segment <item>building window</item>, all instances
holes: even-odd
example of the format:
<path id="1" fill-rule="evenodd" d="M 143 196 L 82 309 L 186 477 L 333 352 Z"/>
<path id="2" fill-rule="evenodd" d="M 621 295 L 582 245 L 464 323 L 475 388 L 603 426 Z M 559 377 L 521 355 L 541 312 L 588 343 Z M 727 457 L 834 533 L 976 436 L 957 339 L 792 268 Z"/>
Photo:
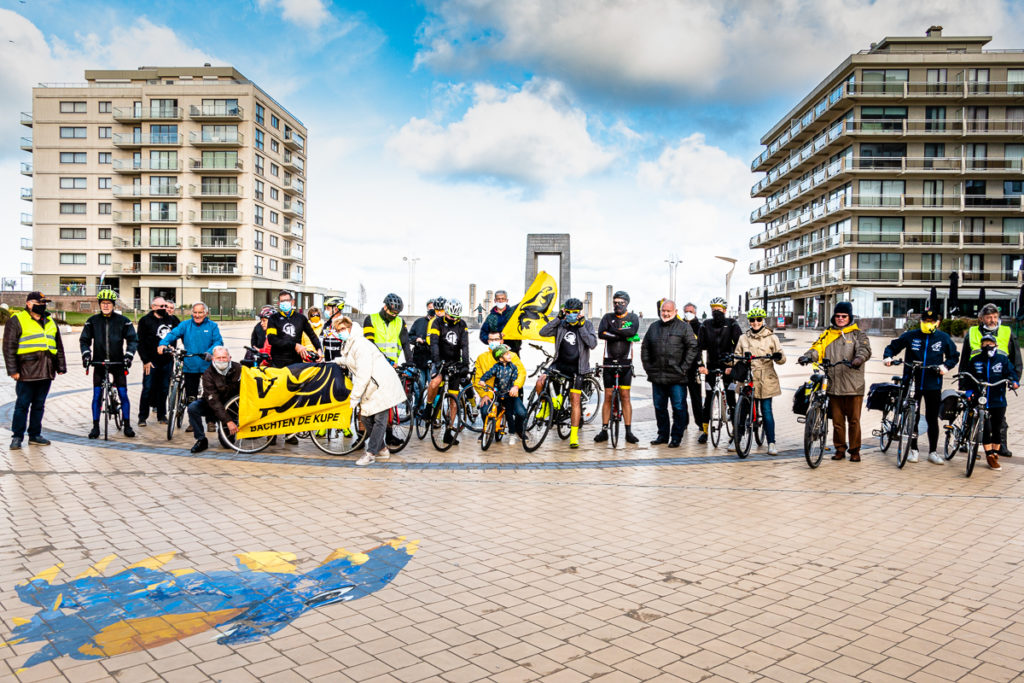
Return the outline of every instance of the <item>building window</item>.
<path id="1" fill-rule="evenodd" d="M 860 185 L 860 205 L 865 206 L 899 206 L 901 197 L 904 193 L 904 181 L 884 180 L 861 180 Z"/>
<path id="2" fill-rule="evenodd" d="M 100 139 L 110 139 L 112 136 L 112 127 L 106 126 L 100 126 L 98 130 Z"/>
<path id="3" fill-rule="evenodd" d="M 65 139 L 85 139 L 87 136 L 87 127 L 79 127 L 61 126 L 59 130 L 60 138 Z"/>
<path id="4" fill-rule="evenodd" d="M 258 154 L 255 155 L 254 168 L 256 174 L 260 175 L 264 175 L 264 158 Z"/>
<path id="5" fill-rule="evenodd" d="M 903 130 L 904 122 L 907 118 L 907 107 L 883 107 L 861 107 L 862 131 L 890 131 L 897 132 Z"/>
<path id="6" fill-rule="evenodd" d="M 866 69 L 862 70 L 862 79 L 861 92 L 870 93 L 902 94 L 904 90 L 904 85 L 908 80 L 908 70 L 902 69 L 889 69 L 885 70 Z"/>
<path id="7" fill-rule="evenodd" d="M 254 194 L 255 198 L 262 201 L 264 198 L 264 182 L 257 180 L 253 182 L 255 187 Z"/>
<path id="8" fill-rule="evenodd" d="M 238 116 L 239 112 L 238 99 L 203 99 L 201 111 L 203 115 L 210 116 Z"/>
<path id="9" fill-rule="evenodd" d="M 60 113 L 87 113 L 87 102 L 83 101 L 60 101 Z"/>
<path id="10" fill-rule="evenodd" d="M 271 166 L 270 171 L 272 176 L 278 177 L 279 175 L 279 168 L 277 164 L 271 162 Z"/>
<path id="11" fill-rule="evenodd" d="M 276 115 L 272 114 L 271 115 L 271 126 L 276 129 L 279 129 L 280 123 L 279 119 Z"/>
<path id="12" fill-rule="evenodd" d="M 1003 191 L 1004 196 L 1019 196 L 1024 194 L 1024 181 L 1018 180 L 1005 180 Z"/>
<path id="13" fill-rule="evenodd" d="M 942 268 L 942 254 L 921 254 L 921 261 L 922 281 L 928 281 L 932 280 L 937 281 L 943 279 Z"/>
<path id="14" fill-rule="evenodd" d="M 277 188 L 273 187 L 271 187 L 270 194 L 271 199 L 274 200 L 278 200 L 279 198 L 279 192 Z"/>
<path id="15" fill-rule="evenodd" d="M 201 135 L 203 142 L 227 142 L 234 143 L 239 141 L 238 129 L 237 125 L 203 125 Z"/>
<path id="16" fill-rule="evenodd" d="M 271 235 L 270 238 L 270 247 L 273 248 L 277 248 L 279 243 L 278 238 L 276 235 Z"/>
<path id="17" fill-rule="evenodd" d="M 150 228 L 150 236 L 149 247 L 174 247 L 178 245 L 177 232 L 177 228 Z"/>
<path id="18" fill-rule="evenodd" d="M 947 70 L 943 68 L 941 69 L 927 69 L 926 73 L 927 89 L 927 93 L 931 95 L 946 94 L 947 90 Z"/>
<path id="19" fill-rule="evenodd" d="M 264 232 L 260 230 L 254 230 L 254 248 L 257 250 L 262 251 L 264 247 Z"/>
<path id="20" fill-rule="evenodd" d="M 265 107 L 258 103 L 255 106 L 255 122 L 261 125 L 264 125 Z"/>
<path id="21" fill-rule="evenodd" d="M 60 214 L 75 214 L 84 215 L 86 212 L 86 203 L 66 203 L 62 202 L 60 205 Z"/>
<path id="22" fill-rule="evenodd" d="M 99 228 L 98 233 L 98 239 L 103 240 L 111 240 L 111 228 Z"/>
<path id="23" fill-rule="evenodd" d="M 111 213 L 112 203 L 106 202 L 100 202 L 98 205 L 98 213 L 101 215 L 110 215 Z"/>
<path id="24" fill-rule="evenodd" d="M 87 239 L 87 228 L 60 228 L 59 234 L 61 239 L 70 240 L 83 240 Z"/>
<path id="25" fill-rule="evenodd" d="M 87 152 L 60 152 L 60 163 L 73 164 L 87 164 Z"/>
<path id="26" fill-rule="evenodd" d="M 99 113 L 112 113 L 112 101 L 99 101 L 98 104 L 98 109 Z"/>
<path id="27" fill-rule="evenodd" d="M 265 134 L 262 130 L 256 129 L 254 136 L 254 144 L 255 148 L 260 150 L 264 150 L 265 146 Z"/>
<path id="28" fill-rule="evenodd" d="M 982 69 L 972 68 L 968 70 L 968 80 L 971 94 L 985 94 L 989 93 L 989 69 Z"/>
<path id="29" fill-rule="evenodd" d="M 111 178 L 107 177 L 99 177 L 98 180 L 98 189 L 111 189 Z"/>
<path id="30" fill-rule="evenodd" d="M 111 265 L 111 253 L 98 253 L 98 265 Z"/>
<path id="31" fill-rule="evenodd" d="M 946 108 L 939 106 L 930 106 L 925 108 L 925 131 L 942 131 L 946 130 Z"/>
<path id="32" fill-rule="evenodd" d="M 270 223 L 273 224 L 278 224 L 279 222 L 279 214 L 271 209 L 269 216 L 270 216 Z"/>
<path id="33" fill-rule="evenodd" d="M 201 165 L 203 169 L 233 169 L 238 168 L 238 159 L 236 151 L 203 151 Z M 166 170 L 177 170 L 176 156 L 173 169 Z"/>
<path id="34" fill-rule="evenodd" d="M 154 221 L 177 221 L 177 202 L 150 202 L 150 211 L 149 220 Z"/>
<path id="35" fill-rule="evenodd" d="M 272 151 L 276 153 L 279 152 L 279 144 L 277 140 L 271 139 L 271 147 Z"/>
<path id="36" fill-rule="evenodd" d="M 264 269 L 263 263 L 264 257 L 259 255 L 255 255 L 254 260 L 254 275 L 263 275 Z"/>
<path id="37" fill-rule="evenodd" d="M 943 197 L 944 193 L 944 186 L 942 180 L 926 180 L 922 182 L 923 194 L 922 203 L 924 206 L 937 207 L 944 205 Z"/>
<path id="38" fill-rule="evenodd" d="M 256 205 L 254 213 L 254 223 L 257 225 L 264 225 L 264 210 L 262 206 Z"/>
<path id="39" fill-rule="evenodd" d="M 87 189 L 87 178 L 83 177 L 61 177 L 59 183 L 60 189 Z"/>
<path id="40" fill-rule="evenodd" d="M 904 226 L 903 217 L 874 217 L 862 216 L 858 220 L 859 241 L 869 243 L 883 242 L 888 243 L 898 243 Z"/>
<path id="41" fill-rule="evenodd" d="M 59 258 L 59 263 L 62 265 L 86 265 L 86 253 L 60 253 Z"/>
<path id="42" fill-rule="evenodd" d="M 269 263 L 270 267 L 270 271 L 274 272 L 278 271 L 278 261 L 275 259 L 270 259 Z"/>
<path id="43" fill-rule="evenodd" d="M 863 253 L 857 255 L 857 279 L 878 280 L 898 280 L 899 272 L 903 267 L 903 255 L 896 253 L 883 253 L 879 254 Z"/>
<path id="44" fill-rule="evenodd" d="M 98 152 L 98 164 L 112 164 L 112 153 L 108 152 Z"/>
<path id="45" fill-rule="evenodd" d="M 1004 254 L 1002 257 L 1002 280 L 1016 280 L 1018 272 L 1024 270 L 1024 257 L 1019 254 Z"/>
<path id="46" fill-rule="evenodd" d="M 966 108 L 966 119 L 965 123 L 968 132 L 987 132 L 988 128 L 989 110 L 987 106 L 983 107 L 976 107 L 972 106 Z"/>

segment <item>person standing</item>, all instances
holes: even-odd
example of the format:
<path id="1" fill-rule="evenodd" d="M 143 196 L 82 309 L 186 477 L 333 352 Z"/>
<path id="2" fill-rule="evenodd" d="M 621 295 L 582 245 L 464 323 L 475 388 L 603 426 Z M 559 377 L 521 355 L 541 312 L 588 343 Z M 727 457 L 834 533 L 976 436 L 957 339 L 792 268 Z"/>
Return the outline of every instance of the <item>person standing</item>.
<path id="1" fill-rule="evenodd" d="M 10 450 L 20 450 L 27 428 L 29 444 L 49 445 L 50 441 L 41 435 L 42 423 L 47 396 L 55 376 L 67 372 L 66 359 L 62 339 L 57 325 L 47 310 L 48 301 L 39 290 L 28 293 L 24 311 L 16 312 L 6 321 L 2 346 L 7 374 L 15 381 L 16 399 L 11 425 L 12 436 Z"/>
<path id="2" fill-rule="evenodd" d="M 784 364 L 785 360 L 780 341 L 773 331 L 764 323 L 768 313 L 762 308 L 753 308 L 746 315 L 751 327 L 740 338 L 735 349 L 735 354 L 740 355 L 748 353 L 752 356 L 771 356 L 751 361 L 750 369 L 754 386 L 754 398 L 757 402 L 758 412 L 763 417 L 765 437 L 768 444 L 768 455 L 774 456 L 778 454 L 775 438 L 775 424 L 772 407 L 772 398 L 782 394 L 780 382 L 774 364 Z"/>
<path id="3" fill-rule="evenodd" d="M 595 442 L 605 442 L 609 438 L 608 427 L 611 416 L 611 400 L 618 374 L 619 395 L 623 419 L 625 426 L 625 439 L 627 443 L 634 444 L 640 440 L 631 432 L 632 410 L 630 392 L 633 373 L 632 363 L 633 355 L 633 343 L 640 340 L 639 333 L 640 321 L 637 315 L 627 310 L 631 298 L 626 291 L 616 291 L 613 296 L 613 311 L 603 316 L 598 329 L 598 338 L 605 340 L 605 349 L 603 367 L 604 404 L 602 408 L 602 429 L 594 438 Z"/>
<path id="4" fill-rule="evenodd" d="M 706 362 L 698 371 L 706 377 L 704 406 L 702 412 L 702 431 L 707 434 L 713 399 L 713 377 L 709 372 L 717 370 L 723 371 L 723 381 L 727 389 L 725 393 L 729 412 L 728 419 L 732 421 L 736 400 L 735 391 L 729 390 L 731 369 L 725 358 L 733 352 L 742 332 L 735 319 L 726 317 L 727 304 L 724 298 L 716 297 L 710 301 L 712 316 L 701 324 L 698 340 L 700 350 L 706 353 Z"/>
<path id="5" fill-rule="evenodd" d="M 507 292 L 503 290 L 497 290 L 494 294 L 494 306 L 485 318 L 480 330 L 480 341 L 487 345 L 489 334 L 493 332 L 503 332 L 518 304 L 509 304 Z M 509 340 L 504 342 L 517 356 L 521 351 L 522 340 Z"/>
<path id="6" fill-rule="evenodd" d="M 156 351 L 163 355 L 175 341 L 181 338 L 185 352 L 192 355 L 185 358 L 183 367 L 185 394 L 189 402 L 199 397 L 202 376 L 209 367 L 213 348 L 224 344 L 218 324 L 208 317 L 209 310 L 206 304 L 200 301 L 193 304 L 191 318 L 182 322 L 167 334 L 159 344 Z M 191 431 L 191 426 L 186 431 Z"/>
<path id="7" fill-rule="evenodd" d="M 80 337 L 80 347 L 84 364 L 88 370 L 92 362 L 107 362 L 116 364 L 111 366 L 97 366 L 93 376 L 93 387 L 92 410 L 93 426 L 87 437 L 91 439 L 99 438 L 100 431 L 99 425 L 102 397 L 102 386 L 105 375 L 110 375 L 113 385 L 117 390 L 121 405 L 123 424 L 122 433 L 130 439 L 136 435 L 130 424 L 130 405 L 128 397 L 126 377 L 138 346 L 137 332 L 128 318 L 114 311 L 118 294 L 112 289 L 103 289 L 96 294 L 101 312 L 87 319 Z"/>
<path id="8" fill-rule="evenodd" d="M 304 334 L 316 351 L 321 349 L 320 340 L 305 315 L 295 310 L 291 293 L 283 290 L 279 294 L 278 311 L 269 318 L 266 333 L 270 346 L 273 367 L 283 368 L 296 363 L 308 362 L 311 357 L 310 352 L 302 342 Z"/>
<path id="9" fill-rule="evenodd" d="M 386 357 L 392 365 L 397 365 L 400 356 L 404 355 L 406 362 L 411 362 L 413 356 L 407 328 L 400 315 L 404 307 L 402 299 L 397 294 L 391 293 L 385 297 L 381 310 L 366 317 L 363 324 L 363 333 L 365 337 L 375 344 Z"/>
<path id="10" fill-rule="evenodd" d="M 151 301 L 151 311 L 139 320 L 137 333 L 139 340 L 138 353 L 143 365 L 143 374 L 142 388 L 139 400 L 138 426 L 146 426 L 152 408 L 156 408 L 158 423 L 166 423 L 166 403 L 173 360 L 171 356 L 158 353 L 157 348 L 161 340 L 181 322 L 172 314 L 167 313 L 165 300 L 158 296 Z"/>
<path id="11" fill-rule="evenodd" d="M 988 415 L 983 428 L 982 442 L 989 467 L 994 470 L 1000 470 L 999 457 L 1001 448 L 999 442 L 999 428 L 1005 419 L 1006 405 L 1006 383 L 991 387 L 980 388 L 963 373 L 968 373 L 975 378 L 988 383 L 998 383 L 1002 380 L 1008 380 L 1009 387 L 1014 390 L 1019 388 L 1019 378 L 1009 357 L 998 348 L 998 336 L 986 332 L 979 341 L 979 352 L 971 356 L 967 364 L 961 367 L 960 389 L 970 393 L 974 391 L 983 391 Z"/>
<path id="12" fill-rule="evenodd" d="M 864 364 L 871 356 L 870 342 L 866 334 L 855 324 L 850 302 L 838 302 L 835 307 L 830 325 L 798 361 L 802 365 L 826 359 L 831 363 L 848 361 L 850 365 L 838 365 L 831 368 L 827 391 L 830 398 L 831 418 L 833 422 L 833 441 L 836 451 L 831 460 L 844 460 L 848 452 L 851 462 L 860 462 L 861 435 L 860 418 L 865 391 Z"/>
<path id="13" fill-rule="evenodd" d="M 658 433 L 651 445 L 668 444 L 670 448 L 678 447 L 684 435 L 688 420 L 685 398 L 685 385 L 689 377 L 689 369 L 696 361 L 699 352 L 698 343 L 689 324 L 679 318 L 674 301 L 666 299 L 661 302 L 660 319 L 648 328 L 641 346 L 641 357 L 644 370 L 651 385 Z M 670 423 L 668 408 L 670 400 L 672 407 L 672 418 Z"/>
<path id="14" fill-rule="evenodd" d="M 263 306 L 259 314 L 259 320 L 254 326 L 250 338 L 250 347 L 258 350 L 263 351 L 267 345 L 266 340 L 266 332 L 270 317 L 277 311 L 272 305 Z M 248 361 L 254 357 L 251 351 L 247 351 L 245 357 Z"/>
<path id="15" fill-rule="evenodd" d="M 702 389 L 703 381 L 699 370 L 704 364 L 698 348 L 697 360 L 690 366 L 686 387 L 690 402 L 690 417 L 693 424 L 701 431 L 697 442 L 704 445 L 708 439 L 707 431 L 703 428 L 704 423 Z M 697 310 L 694 303 L 688 301 L 683 310 L 683 320 L 690 325 L 696 339 L 699 335 L 700 325 L 696 314 Z"/>
<path id="16" fill-rule="evenodd" d="M 979 324 L 971 327 L 965 338 L 960 358 L 960 367 L 964 368 L 971 359 L 981 351 L 981 338 L 986 334 L 992 335 L 996 340 L 996 347 L 1008 357 L 1019 379 L 1024 371 L 1019 341 L 1008 325 L 1001 325 L 1000 310 L 997 306 L 991 303 L 986 303 L 979 313 Z M 1005 419 L 1000 428 L 1000 455 L 1011 458 L 1012 454 L 1007 445 L 1007 425 Z"/>
<path id="17" fill-rule="evenodd" d="M 419 410 L 422 406 L 422 393 L 429 379 L 430 349 L 428 342 L 430 324 L 435 315 L 434 300 L 432 299 L 427 302 L 427 310 L 425 315 L 414 321 L 410 331 L 410 340 L 413 351 L 412 362 L 416 369 L 419 386 L 417 392 L 415 409 Z"/>
<path id="18" fill-rule="evenodd" d="M 916 370 L 904 364 L 903 374 L 905 380 L 911 378 L 916 385 L 916 395 L 919 410 L 922 396 L 924 400 L 929 446 L 928 460 L 934 464 L 945 465 L 945 460 L 937 451 L 943 376 L 957 365 L 957 353 L 956 346 L 949 334 L 937 329 L 942 315 L 931 309 L 926 309 L 921 316 L 920 328 L 906 332 L 888 344 L 883 353 L 884 365 L 891 366 L 893 357 L 903 351 L 905 361 L 921 363 L 925 366 L 939 365 L 939 369 L 920 368 Z M 911 440 L 907 462 L 919 462 L 918 438 L 916 432 Z"/>
<path id="19" fill-rule="evenodd" d="M 554 354 L 550 367 L 567 378 L 570 389 L 570 448 L 574 449 L 579 447 L 579 430 L 582 424 L 582 388 L 585 375 L 590 372 L 589 352 L 597 346 L 597 336 L 591 323 L 583 315 L 583 302 L 574 297 L 566 300 L 558 315 L 543 326 L 539 334 L 543 337 L 554 337 Z M 546 372 L 538 378 L 535 386 L 538 395 L 543 391 L 547 376 Z"/>

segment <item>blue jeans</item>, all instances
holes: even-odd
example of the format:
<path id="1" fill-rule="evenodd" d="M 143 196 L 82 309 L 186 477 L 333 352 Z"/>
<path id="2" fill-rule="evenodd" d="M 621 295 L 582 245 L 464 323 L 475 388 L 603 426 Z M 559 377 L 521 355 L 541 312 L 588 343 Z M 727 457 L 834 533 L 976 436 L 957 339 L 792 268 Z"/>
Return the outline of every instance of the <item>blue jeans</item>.
<path id="1" fill-rule="evenodd" d="M 520 396 L 513 396 L 506 395 L 499 399 L 501 402 L 506 414 L 506 420 L 510 427 L 511 432 L 516 435 L 520 435 L 526 416 L 526 409 Z"/>
<path id="2" fill-rule="evenodd" d="M 22 381 L 16 382 L 16 399 L 11 428 L 13 438 L 20 440 L 24 437 L 26 429 L 26 422 L 28 426 L 28 434 L 30 438 L 40 436 L 46 399 L 51 386 L 52 380 L 42 381 Z"/>
<path id="3" fill-rule="evenodd" d="M 689 420 L 685 401 L 686 387 L 682 384 L 662 384 L 652 383 L 652 390 L 654 407 L 657 425 L 657 436 L 659 440 L 665 440 L 670 438 L 670 425 L 668 409 L 669 399 L 672 406 L 671 441 L 680 441 Z"/>
<path id="4" fill-rule="evenodd" d="M 206 437 L 203 421 L 204 416 L 210 422 L 216 424 L 216 419 L 215 414 L 204 399 L 200 399 L 191 402 L 187 408 L 189 423 L 192 426 L 194 438 L 198 441 Z"/>
<path id="5" fill-rule="evenodd" d="M 758 409 L 763 419 L 764 425 L 764 430 L 767 443 L 775 443 L 775 423 L 773 413 L 771 397 L 765 399 L 756 399 L 758 403 Z"/>
<path id="6" fill-rule="evenodd" d="M 153 365 L 149 374 L 143 374 L 142 390 L 139 401 L 139 421 L 149 418 L 151 407 L 155 407 L 158 419 L 166 419 L 166 402 L 173 364 L 169 363 L 163 366 Z"/>

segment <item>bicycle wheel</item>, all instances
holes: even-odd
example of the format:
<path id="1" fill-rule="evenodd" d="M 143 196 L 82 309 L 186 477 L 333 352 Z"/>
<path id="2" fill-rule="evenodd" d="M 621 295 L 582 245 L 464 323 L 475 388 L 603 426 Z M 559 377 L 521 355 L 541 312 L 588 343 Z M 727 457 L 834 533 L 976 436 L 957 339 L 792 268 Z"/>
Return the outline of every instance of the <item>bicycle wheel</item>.
<path id="1" fill-rule="evenodd" d="M 109 420 L 110 416 L 108 407 L 109 393 L 106 389 L 109 389 L 109 386 L 106 386 L 104 391 L 101 392 L 101 403 L 100 410 L 104 420 L 103 431 L 103 436 L 104 440 L 108 440 L 108 434 Z"/>
<path id="2" fill-rule="evenodd" d="M 562 407 L 554 410 L 554 423 L 556 427 L 556 432 L 561 440 L 567 440 L 571 433 L 571 400 L 567 395 L 563 395 L 561 403 Z"/>
<path id="3" fill-rule="evenodd" d="M 818 402 L 813 400 L 808 409 L 804 426 L 804 450 L 806 462 L 811 469 L 819 467 L 823 456 L 824 448 L 824 441 L 820 437 L 820 433 L 825 429 L 818 423 L 825 419 L 824 412 Z"/>
<path id="4" fill-rule="evenodd" d="M 911 443 L 915 432 L 917 428 L 917 410 L 915 404 L 911 404 L 905 407 L 900 419 L 900 423 L 899 440 L 897 444 L 897 464 L 898 468 L 902 469 L 906 463 L 909 455 Z"/>
<path id="5" fill-rule="evenodd" d="M 730 419 L 729 414 L 728 404 L 724 390 L 721 395 L 722 404 L 721 411 L 727 435 L 730 440 L 735 436 L 733 427 L 734 421 L 734 414 L 732 419 Z M 733 413 L 735 413 L 735 409 L 733 409 Z"/>
<path id="6" fill-rule="evenodd" d="M 481 449 L 485 451 L 490 447 L 491 443 L 495 440 L 497 419 L 498 418 L 488 415 L 484 419 L 484 423 L 481 440 Z"/>
<path id="7" fill-rule="evenodd" d="M 983 426 L 986 418 L 985 414 L 979 411 L 974 415 L 972 428 L 968 443 L 968 448 L 966 468 L 966 476 L 970 477 L 973 472 L 978 456 L 982 434 Z"/>
<path id="8" fill-rule="evenodd" d="M 463 427 L 471 432 L 478 433 L 482 431 L 484 424 L 484 417 L 479 408 L 479 399 L 475 390 L 471 386 L 467 386 L 460 390 L 458 397 L 460 416 Z"/>
<path id="9" fill-rule="evenodd" d="M 407 396 L 406 401 L 389 410 L 388 419 L 388 433 L 385 443 L 391 453 L 396 453 L 404 449 L 409 442 L 413 432 L 413 423 L 415 412 L 412 400 Z"/>
<path id="10" fill-rule="evenodd" d="M 459 431 L 458 403 L 456 398 L 450 394 L 446 394 L 440 404 L 440 413 L 431 423 L 430 436 L 435 449 L 442 452 L 449 450 L 453 445 Z M 453 425 L 451 416 L 453 410 L 455 414 L 455 420 Z M 446 442 L 445 436 L 450 436 L 450 441 Z"/>
<path id="11" fill-rule="evenodd" d="M 107 409 L 111 417 L 114 421 L 115 431 L 121 431 L 123 424 L 123 420 L 121 410 L 120 399 L 116 388 L 112 385 L 108 385 Z"/>
<path id="12" fill-rule="evenodd" d="M 957 419 L 945 427 L 944 456 L 947 461 L 951 460 L 963 444 L 964 436 L 970 426 L 967 417 L 966 410 L 957 416 Z"/>
<path id="13" fill-rule="evenodd" d="M 885 453 L 891 445 L 894 425 L 894 416 L 889 415 L 896 412 L 892 405 L 886 407 L 881 418 L 881 422 L 879 430 L 879 446 L 881 451 Z"/>
<path id="14" fill-rule="evenodd" d="M 224 448 L 247 454 L 260 452 L 269 446 L 273 437 L 268 435 L 263 436 L 240 438 L 231 435 L 226 427 L 226 423 L 218 421 L 217 426 L 218 439 Z M 239 424 L 238 413 L 238 405 L 239 399 L 236 395 L 225 404 L 225 411 L 230 421 Z"/>
<path id="15" fill-rule="evenodd" d="M 178 424 L 177 413 L 179 409 L 179 399 L 178 397 L 182 387 L 180 382 L 172 382 L 168 392 L 167 405 L 167 440 L 171 441 L 175 429 Z"/>
<path id="16" fill-rule="evenodd" d="M 766 438 L 765 425 L 763 416 L 759 413 L 754 424 L 754 436 L 759 447 L 764 445 Z"/>
<path id="17" fill-rule="evenodd" d="M 594 376 L 587 376 L 583 381 L 581 392 L 581 420 L 583 424 L 590 424 L 600 414 L 601 398 L 603 391 L 601 385 Z"/>
<path id="18" fill-rule="evenodd" d="M 711 415 L 709 421 L 709 428 L 710 438 L 713 446 L 718 447 L 724 422 L 723 409 L 723 402 L 721 393 L 716 390 L 713 394 L 711 405 Z"/>
<path id="19" fill-rule="evenodd" d="M 527 412 L 523 424 L 523 435 L 522 444 L 525 452 L 531 453 L 537 450 L 543 443 L 550 429 L 552 417 L 552 410 L 549 397 L 543 395 L 539 397 L 534 396 L 527 406 Z"/>
<path id="20" fill-rule="evenodd" d="M 750 448 L 753 437 L 753 423 L 752 408 L 749 397 L 745 396 L 740 396 L 734 411 L 734 448 L 739 458 L 744 459 L 749 455 Z"/>

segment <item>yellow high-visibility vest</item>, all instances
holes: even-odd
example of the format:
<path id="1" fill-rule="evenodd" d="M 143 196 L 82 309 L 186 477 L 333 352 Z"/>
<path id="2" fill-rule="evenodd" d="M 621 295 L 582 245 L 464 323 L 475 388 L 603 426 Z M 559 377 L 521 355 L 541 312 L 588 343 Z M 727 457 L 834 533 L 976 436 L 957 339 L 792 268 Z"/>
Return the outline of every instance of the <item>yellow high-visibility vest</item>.
<path id="1" fill-rule="evenodd" d="M 1009 355 L 1009 346 L 1011 338 L 1011 331 L 1008 325 L 999 325 L 996 332 L 997 348 L 1004 353 Z M 969 330 L 968 339 L 970 346 L 970 358 L 981 352 L 981 342 L 982 334 L 979 326 L 972 326 Z"/>
<path id="2" fill-rule="evenodd" d="M 44 351 L 57 355 L 57 347 L 56 340 L 58 332 L 57 327 L 52 317 L 47 315 L 45 324 L 41 325 L 26 311 L 20 311 L 13 316 L 18 319 L 21 327 L 21 334 L 17 354 L 20 355 Z"/>
<path id="3" fill-rule="evenodd" d="M 389 323 L 384 320 L 380 313 L 375 313 L 370 316 L 374 334 L 374 343 L 391 361 L 397 363 L 402 350 L 400 338 L 402 327 L 402 319 L 397 316 Z"/>

